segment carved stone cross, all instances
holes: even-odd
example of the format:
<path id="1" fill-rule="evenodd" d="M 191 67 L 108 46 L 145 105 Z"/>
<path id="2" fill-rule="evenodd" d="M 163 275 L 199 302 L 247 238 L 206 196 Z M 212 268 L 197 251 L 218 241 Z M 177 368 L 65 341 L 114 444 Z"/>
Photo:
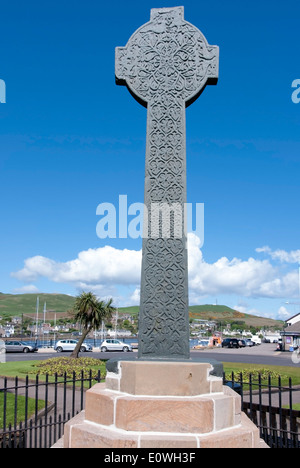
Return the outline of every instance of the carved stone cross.
<path id="1" fill-rule="evenodd" d="M 126 47 L 116 48 L 116 83 L 127 87 L 136 100 L 147 108 L 146 174 L 145 179 L 145 204 L 148 216 L 147 230 L 144 234 L 141 287 L 141 299 L 139 321 L 139 359 L 190 359 L 189 338 L 188 289 L 187 253 L 184 208 L 186 201 L 186 145 L 185 108 L 197 99 L 207 84 L 216 84 L 218 77 L 218 66 L 219 48 L 208 44 L 202 33 L 195 27 L 184 20 L 184 7 L 151 9 L 151 20 L 136 31 L 129 40 Z M 166 216 L 170 222 L 169 234 L 165 235 L 164 224 Z"/>

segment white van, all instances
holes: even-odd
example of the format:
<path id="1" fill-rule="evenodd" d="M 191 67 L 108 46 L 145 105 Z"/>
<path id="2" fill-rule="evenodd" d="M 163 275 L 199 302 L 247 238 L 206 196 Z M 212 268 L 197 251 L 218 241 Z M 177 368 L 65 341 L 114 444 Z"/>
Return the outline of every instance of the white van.
<path id="1" fill-rule="evenodd" d="M 251 340 L 252 341 L 257 345 L 260 345 L 262 342 L 261 338 L 260 338 L 256 335 L 252 335 Z"/>

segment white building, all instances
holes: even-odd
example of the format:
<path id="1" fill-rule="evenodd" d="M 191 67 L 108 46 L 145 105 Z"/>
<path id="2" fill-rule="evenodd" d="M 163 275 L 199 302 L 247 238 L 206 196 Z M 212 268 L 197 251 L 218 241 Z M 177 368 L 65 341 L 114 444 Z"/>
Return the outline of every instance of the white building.
<path id="1" fill-rule="evenodd" d="M 14 325 L 10 324 L 6 324 L 8 325 L 3 326 L 4 335 L 2 331 L 2 336 L 10 338 L 8 337 L 10 337 L 14 335 L 15 331 Z"/>
<path id="2" fill-rule="evenodd" d="M 129 330 L 125 330 L 121 329 L 123 330 L 108 330 L 107 335 L 108 337 L 115 338 L 120 337 L 124 337 L 128 336 L 129 337 L 131 336 L 131 332 Z"/>
<path id="3" fill-rule="evenodd" d="M 299 348 L 300 346 L 300 320 L 297 321 L 299 322 L 294 323 L 294 324 L 287 327 L 281 334 L 283 338 L 283 349 L 287 351 L 293 351 Z"/>
<path id="4" fill-rule="evenodd" d="M 286 321 L 287 325 L 290 326 L 291 326 L 300 321 L 300 313 L 299 313 L 295 315 Z"/>

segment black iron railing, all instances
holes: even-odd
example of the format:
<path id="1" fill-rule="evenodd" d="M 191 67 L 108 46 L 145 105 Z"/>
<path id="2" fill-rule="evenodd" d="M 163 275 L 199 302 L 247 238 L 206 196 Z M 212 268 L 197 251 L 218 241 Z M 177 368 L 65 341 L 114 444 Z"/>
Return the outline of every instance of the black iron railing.
<path id="1" fill-rule="evenodd" d="M 259 428 L 261 437 L 271 448 L 300 448 L 300 411 L 294 409 L 294 402 L 300 403 L 300 386 L 293 387 L 291 377 L 286 385 L 282 385 L 282 380 L 280 376 L 275 380 L 270 376 L 263 380 L 261 374 L 255 377 L 251 373 L 247 379 L 243 379 L 243 374 L 232 374 L 229 378 L 224 376 L 224 383 L 232 388 L 241 395 L 242 409 L 248 416 Z"/>
<path id="2" fill-rule="evenodd" d="M 0 448 L 50 448 L 63 436 L 64 424 L 85 408 L 85 391 L 101 380 L 100 370 L 95 378 L 90 370 L 89 376 L 84 376 L 83 371 L 78 378 L 75 373 L 70 378 L 65 374 L 61 379 L 56 375 L 52 377 L 47 375 L 43 380 L 37 375 L 34 381 L 28 379 L 22 380 L 17 377 L 13 379 L 7 378 L 0 379 Z M 224 384 L 228 385 L 241 395 L 242 409 L 255 424 L 259 427 L 261 436 L 271 448 L 300 448 L 300 411 L 294 409 L 294 403 L 300 403 L 300 387 L 293 386 L 290 378 L 287 385 L 283 385 L 280 376 L 275 384 L 271 377 L 263 381 L 261 374 L 254 378 L 251 374 L 245 381 L 242 374 L 232 374 L 229 379 L 224 377 Z"/>
<path id="3" fill-rule="evenodd" d="M 4 378 L 0 382 L 0 448 L 49 448 L 57 442 L 63 435 L 64 424 L 84 409 L 85 401 L 85 392 L 101 379 L 100 370 L 95 380 L 91 370 L 88 376 L 84 376 L 83 371 L 78 378 L 74 372 L 71 378 L 65 374 L 62 378 L 56 375 L 52 377 L 46 375 L 44 381 L 37 375 L 35 380 L 31 381 L 27 376 L 25 380 Z"/>

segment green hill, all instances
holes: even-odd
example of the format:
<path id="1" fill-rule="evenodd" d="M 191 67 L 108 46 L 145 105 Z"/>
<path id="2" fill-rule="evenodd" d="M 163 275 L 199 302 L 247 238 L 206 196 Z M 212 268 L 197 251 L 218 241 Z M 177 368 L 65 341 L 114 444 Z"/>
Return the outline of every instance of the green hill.
<path id="1" fill-rule="evenodd" d="M 28 315 L 34 318 L 36 315 L 36 309 L 37 297 L 39 297 L 39 311 L 41 315 L 44 307 L 44 303 L 46 303 L 47 313 L 47 320 L 53 320 L 56 313 L 58 319 L 67 316 L 69 310 L 73 307 L 75 298 L 74 297 L 62 294 L 16 294 L 16 295 L 0 293 L 0 316 L 4 317 L 19 316 L 22 314 Z"/>
<path id="2" fill-rule="evenodd" d="M 189 313 L 190 319 L 197 320 L 209 320 L 227 323 L 236 322 L 244 322 L 247 327 L 253 326 L 258 327 L 283 328 L 283 322 L 272 319 L 243 313 L 224 305 L 215 305 L 205 304 L 207 305 L 189 306 Z M 139 312 L 139 308 L 138 306 L 119 308 L 119 314 L 127 313 L 133 316 L 137 316 Z"/>
<path id="3" fill-rule="evenodd" d="M 219 321 L 226 323 L 235 322 L 244 322 L 247 327 L 253 326 L 254 327 L 258 327 L 283 328 L 284 322 L 265 317 L 261 317 L 254 315 L 246 314 L 230 308 L 226 306 L 222 305 L 201 305 L 199 306 L 193 306 L 189 307 L 190 318 L 195 319 L 199 319 Z"/>
<path id="4" fill-rule="evenodd" d="M 69 310 L 73 307 L 75 298 L 64 294 L 18 294 L 16 295 L 0 293 L 0 316 L 4 317 L 19 316 L 23 314 L 28 315 L 35 319 L 36 313 L 36 304 L 38 295 L 40 307 L 39 306 L 40 318 L 42 315 L 45 301 L 46 302 L 47 314 L 47 320 L 53 320 L 56 314 L 56 319 L 67 317 Z M 284 323 L 270 318 L 260 317 L 243 313 L 232 309 L 223 305 L 208 305 L 189 306 L 189 314 L 191 319 L 213 320 L 230 323 L 231 322 L 245 322 L 245 326 L 264 327 L 282 327 Z M 120 319 L 123 314 L 129 314 L 137 318 L 139 311 L 139 306 L 119 308 L 119 313 Z"/>
<path id="5" fill-rule="evenodd" d="M 120 315 L 125 314 L 129 314 L 133 316 L 133 317 L 137 317 L 139 313 L 139 306 L 131 306 L 129 307 L 119 308 L 118 310 Z"/>

